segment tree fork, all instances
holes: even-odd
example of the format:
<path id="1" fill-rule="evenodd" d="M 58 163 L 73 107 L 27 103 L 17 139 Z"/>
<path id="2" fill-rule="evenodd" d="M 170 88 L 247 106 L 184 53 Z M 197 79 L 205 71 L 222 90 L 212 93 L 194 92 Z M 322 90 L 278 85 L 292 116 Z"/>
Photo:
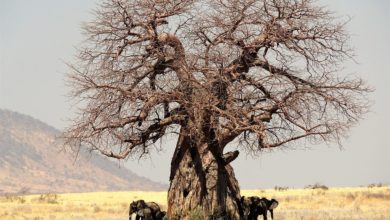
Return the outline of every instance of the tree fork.
<path id="1" fill-rule="evenodd" d="M 222 155 L 217 159 L 210 150 L 210 145 L 203 143 L 198 143 L 190 138 L 181 135 L 177 144 L 175 154 L 172 160 L 170 187 L 168 193 L 168 218 L 174 220 L 185 219 L 189 219 L 190 213 L 197 209 L 200 211 L 205 219 L 213 219 L 219 217 L 226 219 L 236 220 L 240 219 L 241 208 L 239 203 L 240 199 L 239 186 L 234 174 L 232 167 L 225 161 Z M 238 153 L 230 152 L 226 155 L 238 155 Z M 229 159 L 230 163 L 234 159 Z"/>

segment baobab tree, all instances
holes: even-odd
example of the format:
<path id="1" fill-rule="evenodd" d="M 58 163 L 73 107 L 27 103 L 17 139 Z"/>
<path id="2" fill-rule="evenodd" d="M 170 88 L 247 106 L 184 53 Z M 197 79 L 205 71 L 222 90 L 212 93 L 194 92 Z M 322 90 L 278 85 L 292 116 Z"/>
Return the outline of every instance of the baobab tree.
<path id="1" fill-rule="evenodd" d="M 369 89 L 358 77 L 342 75 L 341 71 L 343 62 L 352 58 L 353 52 L 348 44 L 349 36 L 345 29 L 346 19 L 339 18 L 325 8 L 318 6 L 313 0 L 105 0 L 96 8 L 94 21 L 85 24 L 84 28 L 87 39 L 71 69 L 69 80 L 72 90 L 72 96 L 81 102 L 81 110 L 73 125 L 64 134 L 67 144 L 74 147 L 84 147 L 97 151 L 106 156 L 121 159 L 134 155 L 144 156 L 167 135 L 176 133 L 178 138 L 171 164 L 170 185 L 168 196 L 168 219 L 187 219 L 193 209 L 201 210 L 206 219 L 212 219 L 216 216 L 225 219 L 240 219 L 241 214 L 239 185 L 230 164 L 238 155 L 238 151 L 226 152 L 225 148 L 230 142 L 237 143 L 237 149 L 253 152 L 300 143 L 304 140 L 318 142 L 338 141 L 357 121 L 367 109 L 366 93 Z"/>

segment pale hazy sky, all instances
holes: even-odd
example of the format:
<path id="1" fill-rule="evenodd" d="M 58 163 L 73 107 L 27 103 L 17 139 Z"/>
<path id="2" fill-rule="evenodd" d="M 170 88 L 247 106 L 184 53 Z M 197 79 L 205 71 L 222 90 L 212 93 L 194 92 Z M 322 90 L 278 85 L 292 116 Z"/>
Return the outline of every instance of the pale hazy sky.
<path id="1" fill-rule="evenodd" d="M 357 74 L 366 80 L 376 90 L 370 96 L 373 102 L 371 112 L 349 133 L 349 138 L 343 141 L 343 150 L 336 145 L 320 145 L 297 149 L 280 149 L 264 153 L 255 158 L 243 153 L 233 163 L 241 188 L 263 188 L 277 186 L 300 187 L 317 182 L 332 186 L 355 186 L 381 182 L 390 184 L 390 14 L 390 0 L 322 0 L 321 2 L 340 15 L 347 15 L 353 17 L 348 26 L 352 37 L 352 44 L 356 50 L 358 64 L 351 62 L 347 63 L 345 72 Z M 0 108 L 7 109 L 30 115 L 60 129 L 69 125 L 66 119 L 72 117 L 71 106 L 66 95 L 68 89 L 63 81 L 67 68 L 63 61 L 71 61 L 75 54 L 75 49 L 82 41 L 80 23 L 91 19 L 91 11 L 95 6 L 96 0 L 0 0 Z M 163 144 L 164 151 L 152 154 L 150 159 L 140 161 L 131 159 L 124 163 L 134 172 L 160 182 L 168 182 L 170 158 L 173 153 L 175 140 L 170 140 Z"/>

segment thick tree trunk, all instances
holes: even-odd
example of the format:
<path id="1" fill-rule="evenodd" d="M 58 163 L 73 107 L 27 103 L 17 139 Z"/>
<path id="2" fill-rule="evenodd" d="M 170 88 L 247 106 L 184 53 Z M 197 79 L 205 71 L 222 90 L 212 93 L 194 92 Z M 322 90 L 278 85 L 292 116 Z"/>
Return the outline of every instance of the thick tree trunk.
<path id="1" fill-rule="evenodd" d="M 191 216 L 195 217 L 195 215 L 201 216 L 201 219 L 214 219 L 239 220 L 241 215 L 240 198 L 239 186 L 234 174 L 232 167 L 222 158 L 222 153 L 216 153 L 208 143 L 198 143 L 190 138 L 185 136 L 180 136 L 177 144 L 175 153 L 172 159 L 171 167 L 170 186 L 168 193 L 168 219 L 175 220 L 190 219 Z"/>

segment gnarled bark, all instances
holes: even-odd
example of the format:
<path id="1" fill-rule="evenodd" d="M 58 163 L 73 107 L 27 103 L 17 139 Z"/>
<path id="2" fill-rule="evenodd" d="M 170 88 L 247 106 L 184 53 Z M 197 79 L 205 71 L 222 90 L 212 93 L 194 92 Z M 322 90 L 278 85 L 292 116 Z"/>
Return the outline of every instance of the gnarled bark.
<path id="1" fill-rule="evenodd" d="M 189 137 L 182 135 L 178 141 L 171 165 L 170 187 L 168 193 L 168 217 L 172 220 L 189 219 L 191 214 L 196 210 L 206 219 L 227 219 L 236 220 L 240 219 L 241 208 L 239 203 L 240 197 L 239 186 L 234 174 L 232 167 L 224 161 L 222 154 L 216 155 L 211 148 L 213 147 L 206 143 L 198 143 Z"/>

